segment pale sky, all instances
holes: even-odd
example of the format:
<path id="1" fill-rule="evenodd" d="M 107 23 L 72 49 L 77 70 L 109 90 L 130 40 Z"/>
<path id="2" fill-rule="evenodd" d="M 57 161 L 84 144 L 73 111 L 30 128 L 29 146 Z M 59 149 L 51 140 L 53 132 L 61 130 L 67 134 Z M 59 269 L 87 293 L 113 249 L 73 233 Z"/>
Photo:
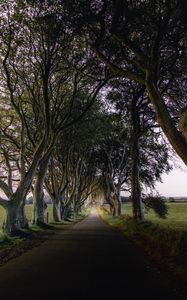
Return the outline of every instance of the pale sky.
<path id="1" fill-rule="evenodd" d="M 180 169 L 176 168 L 173 169 L 168 175 L 166 174 L 163 175 L 162 178 L 163 183 L 158 182 L 156 185 L 156 189 L 162 196 L 171 197 L 178 197 L 183 196 L 187 197 L 187 167 L 183 162 L 181 159 L 177 159 L 177 164 L 179 164 L 181 168 Z"/>

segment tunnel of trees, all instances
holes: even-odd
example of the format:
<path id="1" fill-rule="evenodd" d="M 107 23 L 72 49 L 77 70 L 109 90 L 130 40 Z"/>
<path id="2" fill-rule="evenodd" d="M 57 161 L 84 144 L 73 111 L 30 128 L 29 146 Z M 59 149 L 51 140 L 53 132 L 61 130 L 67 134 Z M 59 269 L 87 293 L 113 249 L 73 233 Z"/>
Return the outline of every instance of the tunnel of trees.
<path id="1" fill-rule="evenodd" d="M 55 222 L 59 222 L 73 213 L 78 213 L 83 205 L 97 196 L 102 198 L 110 204 L 113 215 L 121 214 L 121 191 L 126 190 L 130 191 L 134 218 L 143 220 L 142 199 L 142 192 L 148 187 L 152 189 L 163 173 L 172 170 L 170 162 L 175 153 L 187 164 L 187 109 L 186 102 L 187 76 L 186 5 L 185 1 L 175 0 L 107 0 L 35 1 L 29 0 L 3 1 L 0 10 L 0 187 L 1 191 L 0 204 L 5 209 L 6 215 L 3 226 L 4 232 L 15 234 L 28 225 L 25 212 L 26 197 L 31 193 L 33 197 L 33 224 L 41 225 L 45 224 L 45 212 L 44 192 L 49 194 L 53 205 L 53 217 Z"/>

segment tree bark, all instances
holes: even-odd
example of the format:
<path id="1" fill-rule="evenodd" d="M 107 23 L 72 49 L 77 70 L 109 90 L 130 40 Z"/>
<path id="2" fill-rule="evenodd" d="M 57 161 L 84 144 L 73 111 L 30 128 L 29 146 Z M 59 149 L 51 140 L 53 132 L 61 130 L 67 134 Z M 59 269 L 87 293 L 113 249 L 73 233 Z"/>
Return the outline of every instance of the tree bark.
<path id="1" fill-rule="evenodd" d="M 6 214 L 3 226 L 3 230 L 5 233 L 15 235 L 19 232 L 20 228 L 19 217 L 19 197 L 18 193 L 12 196 L 13 200 L 12 198 L 9 202 L 8 200 L 8 204 L 5 209 L 6 210 Z"/>
<path id="2" fill-rule="evenodd" d="M 121 196 L 120 187 L 117 187 L 117 196 L 118 206 L 117 213 L 119 217 L 121 214 L 122 207 L 122 203 Z"/>
<path id="3" fill-rule="evenodd" d="M 113 216 L 117 216 L 117 206 L 115 201 L 112 208 L 112 214 Z"/>
<path id="4" fill-rule="evenodd" d="M 144 218 L 142 206 L 141 195 L 140 183 L 139 176 L 139 155 L 138 142 L 137 138 L 133 136 L 132 138 L 131 147 L 131 197 L 133 208 L 133 216 L 136 220 L 137 219 L 143 220 Z"/>
<path id="5" fill-rule="evenodd" d="M 32 223 L 37 225 L 40 226 L 45 225 L 45 216 L 44 212 L 45 212 L 46 205 L 44 201 L 44 190 L 43 192 L 44 182 L 51 155 L 49 154 L 45 156 L 44 156 L 40 163 L 38 172 L 37 172 L 34 186 L 33 195 L 33 218 Z"/>
<path id="6" fill-rule="evenodd" d="M 45 146 L 45 138 L 44 138 L 36 150 L 32 162 L 28 171 L 24 176 L 22 176 L 21 180 L 17 189 L 11 196 L 8 201 L 8 205 L 6 208 L 6 217 L 4 223 L 3 229 L 5 233 L 12 234 L 17 234 L 20 230 L 21 229 L 19 221 L 19 210 L 21 205 L 24 201 L 32 183 L 33 178 L 37 167 L 41 156 Z"/>
<path id="7" fill-rule="evenodd" d="M 25 199 L 21 204 L 19 210 L 19 223 L 21 228 L 28 228 L 28 221 L 26 216 L 25 205 Z"/>
<path id="8" fill-rule="evenodd" d="M 130 179 L 131 183 L 131 197 L 133 209 L 133 215 L 134 219 L 144 220 L 144 217 L 142 205 L 141 194 L 140 182 L 139 173 L 139 139 L 141 132 L 139 116 L 139 112 L 137 106 L 137 99 L 139 98 L 139 94 L 136 98 L 136 94 L 134 94 L 133 97 L 131 109 L 131 121 L 132 125 L 131 138 L 130 150 L 131 164 L 131 175 Z"/>
<path id="9" fill-rule="evenodd" d="M 60 207 L 60 201 L 58 199 L 54 198 L 52 199 L 53 203 L 53 221 L 56 222 L 61 222 L 61 218 Z"/>
<path id="10" fill-rule="evenodd" d="M 72 214 L 72 211 L 70 206 L 69 205 L 65 205 L 67 206 L 61 207 L 61 219 L 66 220 L 69 218 L 71 218 Z"/>
<path id="11" fill-rule="evenodd" d="M 177 129 L 174 125 L 172 120 L 169 114 L 166 106 L 156 86 L 153 79 L 154 78 L 150 71 L 147 71 L 146 85 L 150 101 L 153 104 L 157 119 L 158 122 L 169 141 L 172 146 L 176 152 L 181 158 L 186 165 L 187 165 L 187 144 L 184 137 L 182 135 Z"/>

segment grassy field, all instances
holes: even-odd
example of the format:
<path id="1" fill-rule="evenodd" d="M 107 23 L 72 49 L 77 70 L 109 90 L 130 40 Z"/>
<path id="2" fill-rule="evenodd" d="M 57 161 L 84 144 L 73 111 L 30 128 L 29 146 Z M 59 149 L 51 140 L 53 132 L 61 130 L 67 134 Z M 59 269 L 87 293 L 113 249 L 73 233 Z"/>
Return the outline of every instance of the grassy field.
<path id="1" fill-rule="evenodd" d="M 187 231 L 187 202 L 178 202 L 180 203 L 175 202 L 167 203 L 168 209 L 168 214 L 166 219 L 162 219 L 160 218 L 151 210 L 150 209 L 148 213 L 145 212 L 145 220 L 147 220 L 157 224 L 176 229 L 182 229 Z M 124 203 L 122 207 L 122 214 L 126 214 L 132 216 L 132 207 L 131 203 Z"/>

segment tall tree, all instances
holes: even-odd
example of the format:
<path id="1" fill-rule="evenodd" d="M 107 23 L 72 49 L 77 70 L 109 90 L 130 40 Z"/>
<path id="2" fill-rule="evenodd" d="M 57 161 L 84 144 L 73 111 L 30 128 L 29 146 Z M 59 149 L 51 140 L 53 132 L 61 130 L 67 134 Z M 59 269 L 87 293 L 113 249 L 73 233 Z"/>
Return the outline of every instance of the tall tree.
<path id="1" fill-rule="evenodd" d="M 66 127 L 70 126 L 83 117 L 94 101 L 98 93 L 105 83 L 107 78 L 99 82 L 91 84 L 86 77 L 81 74 L 79 69 L 83 68 L 82 57 L 79 65 L 77 56 L 75 59 L 77 63 L 76 70 L 72 68 L 74 56 L 74 52 L 68 53 L 67 50 L 74 36 L 69 35 L 68 28 L 64 26 L 61 16 L 58 12 L 57 2 L 47 4 L 43 6 L 40 2 L 32 3 L 27 3 L 23 1 L 16 3 L 14 1 L 9 4 L 3 6 L 4 12 L 2 16 L 1 29 L 4 30 L 1 40 L 2 45 L 1 54 L 1 59 L 3 67 L 2 72 L 2 91 L 7 94 L 8 104 L 13 107 L 17 114 L 21 125 L 19 129 L 22 166 L 21 179 L 16 191 L 11 196 L 11 201 L 6 202 L 11 208 L 6 212 L 12 216 L 7 218 L 8 222 L 6 228 L 7 231 L 15 231 L 18 226 L 18 213 L 19 207 L 29 190 L 33 179 L 36 173 L 34 192 L 34 198 L 37 205 L 38 220 L 42 223 L 44 220 L 43 207 L 43 185 L 49 161 L 57 139 L 60 132 Z M 26 151 L 26 141 L 29 141 L 29 160 Z"/>
<path id="2" fill-rule="evenodd" d="M 180 127 L 184 134 L 179 131 L 175 121 L 173 120 L 170 108 L 172 99 L 173 110 L 175 109 L 177 118 L 179 121 L 181 109 L 186 111 L 185 90 L 186 71 L 184 65 L 186 46 L 186 27 L 185 16 L 187 9 L 185 1 L 175 0 L 169 1 L 156 0 L 158 1 L 132 1 L 128 0 L 108 1 L 80 1 L 71 1 L 71 9 L 75 13 L 71 15 L 72 25 L 76 32 L 87 37 L 90 47 L 98 58 L 107 66 L 111 73 L 119 77 L 124 77 L 144 85 L 146 88 L 149 100 L 153 105 L 157 120 L 168 140 L 176 152 L 187 165 L 187 149 L 186 145 L 184 124 Z M 174 88 L 170 89 L 171 83 L 181 91 L 179 99 L 177 96 L 171 97 Z"/>
<path id="3" fill-rule="evenodd" d="M 169 154 L 169 149 L 162 140 L 162 134 L 158 125 L 155 120 L 155 116 L 152 107 L 147 98 L 147 94 L 145 92 L 145 87 L 132 81 L 123 79 L 122 81 L 116 80 L 111 84 L 112 88 L 107 97 L 118 115 L 119 120 L 121 119 L 126 126 L 127 135 L 126 139 L 129 145 L 129 149 L 130 153 L 128 158 L 130 161 L 130 165 L 131 171 L 130 180 L 131 198 L 133 206 L 133 214 L 134 218 L 143 219 L 143 215 L 141 193 L 142 186 L 154 187 L 155 181 L 161 179 L 160 175 L 164 172 L 169 172 L 171 168 L 168 162 Z M 151 172 L 148 170 L 154 165 Z M 151 159 L 148 159 L 148 155 L 151 155 Z M 154 162 L 156 158 L 158 162 Z"/>

